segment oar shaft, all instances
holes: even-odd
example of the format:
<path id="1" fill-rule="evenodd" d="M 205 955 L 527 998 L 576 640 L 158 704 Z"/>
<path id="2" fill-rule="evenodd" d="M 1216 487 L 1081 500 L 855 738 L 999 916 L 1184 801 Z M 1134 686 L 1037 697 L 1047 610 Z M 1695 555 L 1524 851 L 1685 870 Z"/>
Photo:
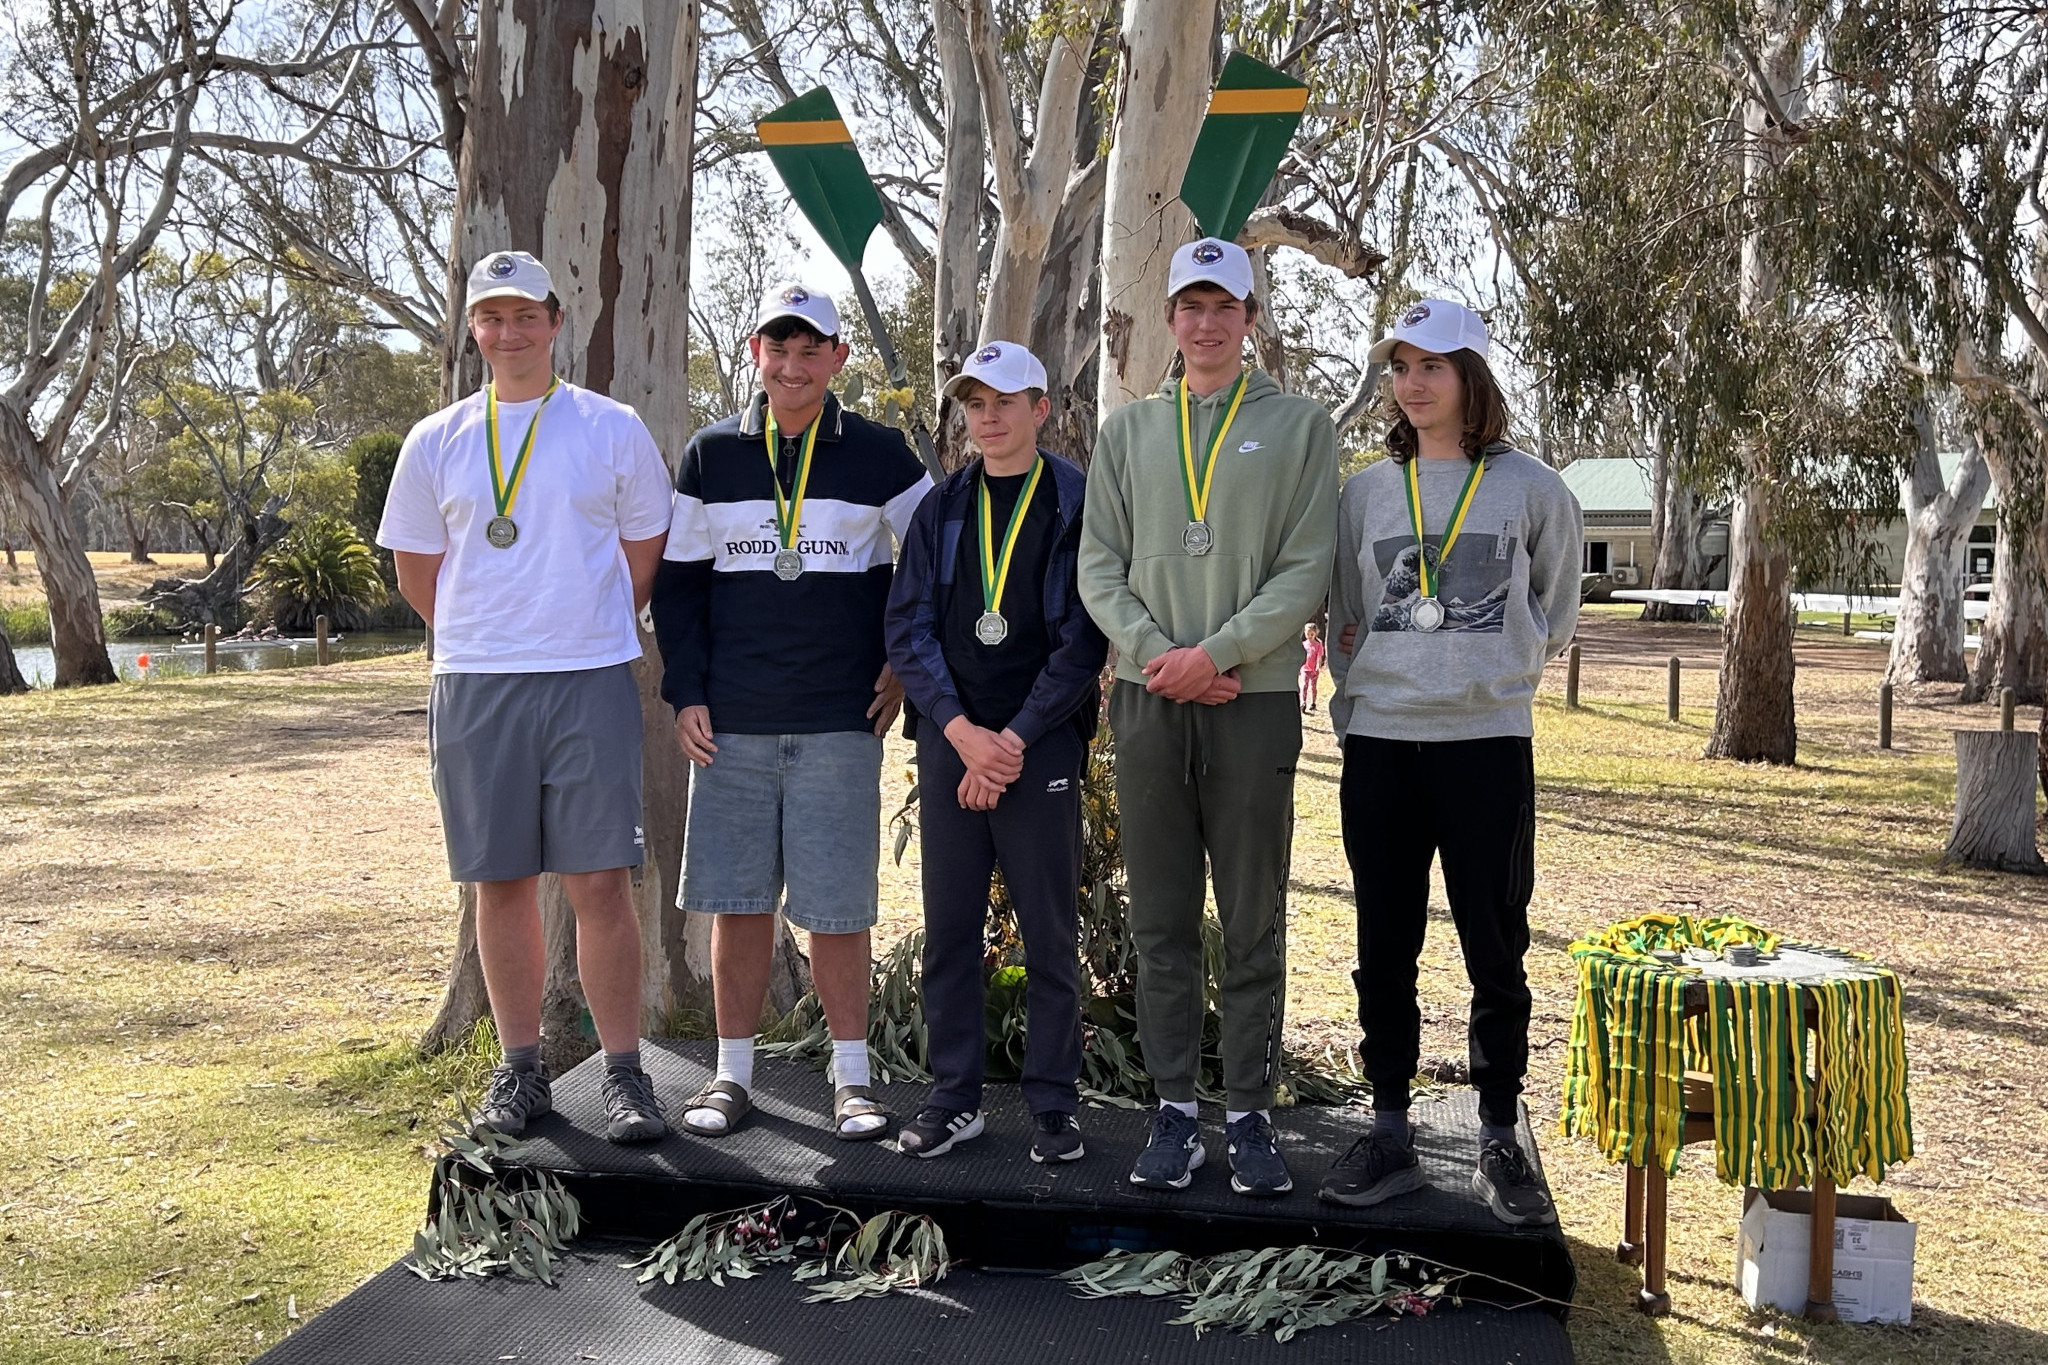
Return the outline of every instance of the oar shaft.
<path id="1" fill-rule="evenodd" d="M 849 274 L 870 333 L 874 340 L 892 386 L 900 388 L 907 384 L 907 373 L 883 320 L 863 271 L 857 267 L 849 267 Z M 931 436 L 921 421 L 912 418 L 911 431 L 920 457 L 935 482 L 944 477 Z"/>

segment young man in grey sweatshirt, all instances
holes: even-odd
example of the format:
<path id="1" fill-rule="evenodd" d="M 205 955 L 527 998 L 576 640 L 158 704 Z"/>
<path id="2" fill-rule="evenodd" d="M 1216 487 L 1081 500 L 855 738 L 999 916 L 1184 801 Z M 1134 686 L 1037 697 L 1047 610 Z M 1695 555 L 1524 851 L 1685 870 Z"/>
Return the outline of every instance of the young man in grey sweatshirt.
<path id="1" fill-rule="evenodd" d="M 1132 1184 L 1183 1189 L 1206 1158 L 1196 1117 L 1204 1012 L 1205 961 L 1201 934 L 1206 869 L 1211 873 L 1226 950 L 1219 1007 L 1227 1147 L 1235 1191 L 1274 1197 L 1292 1188 L 1268 1118 L 1278 1077 L 1285 994 L 1285 905 L 1295 769 L 1302 739 L 1296 685 L 1303 660 L 1302 629 L 1325 597 L 1335 521 L 1336 434 L 1327 412 L 1313 401 L 1288 395 L 1241 357 L 1256 309 L 1249 258 L 1234 244 L 1205 238 L 1178 249 L 1171 264 L 1166 317 L 1185 363 L 1185 378 L 1105 419 L 1090 470 L 1079 563 L 1082 602 L 1118 651 L 1108 716 L 1115 735 L 1122 848 L 1129 875 L 1131 936 L 1138 953 L 1138 1026 L 1145 1062 L 1160 1101 L 1149 1144 L 1130 1173 Z"/>
<path id="2" fill-rule="evenodd" d="M 1456 303 L 1430 299 L 1412 308 L 1372 357 L 1389 360 L 1396 411 L 1386 458 L 1353 476 L 1342 489 L 1330 615 L 1331 718 L 1345 750 L 1340 795 L 1345 852 L 1353 870 L 1358 917 L 1361 1052 L 1373 1091 L 1374 1126 L 1324 1178 L 1321 1197 L 1352 1206 L 1375 1204 L 1423 1185 L 1407 1111 L 1419 1053 L 1418 963 L 1426 928 L 1430 865 L 1438 854 L 1473 994 L 1469 1026 L 1470 1066 L 1483 1131 L 1474 1189 L 1506 1223 L 1554 1222 L 1550 1200 L 1517 1141 L 1531 999 L 1523 969 L 1533 877 L 1534 797 L 1531 701 L 1546 662 L 1569 642 L 1578 615 L 1582 530 L 1580 508 L 1558 474 L 1505 442 L 1506 411 L 1484 357 L 1488 339 L 1481 319 Z"/>

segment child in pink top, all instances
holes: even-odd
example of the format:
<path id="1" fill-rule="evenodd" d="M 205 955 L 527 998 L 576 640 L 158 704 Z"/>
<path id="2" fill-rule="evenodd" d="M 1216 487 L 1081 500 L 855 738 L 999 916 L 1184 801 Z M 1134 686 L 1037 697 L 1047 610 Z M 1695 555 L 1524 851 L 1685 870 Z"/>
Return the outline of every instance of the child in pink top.
<path id="1" fill-rule="evenodd" d="M 1299 676 L 1299 691 L 1301 710 L 1305 715 L 1316 712 L 1319 679 L 1325 656 L 1326 648 L 1317 625 L 1312 622 L 1304 627 L 1305 661 Z"/>

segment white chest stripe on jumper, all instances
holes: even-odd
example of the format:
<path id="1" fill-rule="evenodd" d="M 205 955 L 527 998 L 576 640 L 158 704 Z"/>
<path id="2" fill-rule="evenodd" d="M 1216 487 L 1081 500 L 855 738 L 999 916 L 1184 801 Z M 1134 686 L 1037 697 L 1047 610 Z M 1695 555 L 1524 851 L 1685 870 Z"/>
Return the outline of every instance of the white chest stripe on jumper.
<path id="1" fill-rule="evenodd" d="M 803 557 L 805 573 L 861 573 L 893 560 L 893 542 L 885 508 L 812 496 L 805 501 L 794 547 Z M 672 557 L 711 558 L 716 572 L 771 571 L 779 545 L 773 501 L 761 500 L 703 504 L 704 543 L 689 548 L 696 552 Z"/>

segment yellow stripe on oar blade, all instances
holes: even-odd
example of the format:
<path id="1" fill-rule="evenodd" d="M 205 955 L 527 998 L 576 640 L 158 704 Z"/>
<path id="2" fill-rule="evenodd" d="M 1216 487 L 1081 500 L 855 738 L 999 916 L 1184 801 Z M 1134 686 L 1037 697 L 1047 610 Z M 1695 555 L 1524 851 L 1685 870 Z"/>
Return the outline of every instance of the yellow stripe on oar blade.
<path id="1" fill-rule="evenodd" d="M 1207 111 L 1210 114 L 1280 114 L 1299 113 L 1305 110 L 1309 91 L 1305 88 L 1242 88 L 1214 91 Z"/>
<path id="2" fill-rule="evenodd" d="M 820 120 L 816 121 L 764 121 L 756 124 L 758 138 L 764 146 L 786 146 L 852 143 L 851 133 L 843 120 Z"/>

